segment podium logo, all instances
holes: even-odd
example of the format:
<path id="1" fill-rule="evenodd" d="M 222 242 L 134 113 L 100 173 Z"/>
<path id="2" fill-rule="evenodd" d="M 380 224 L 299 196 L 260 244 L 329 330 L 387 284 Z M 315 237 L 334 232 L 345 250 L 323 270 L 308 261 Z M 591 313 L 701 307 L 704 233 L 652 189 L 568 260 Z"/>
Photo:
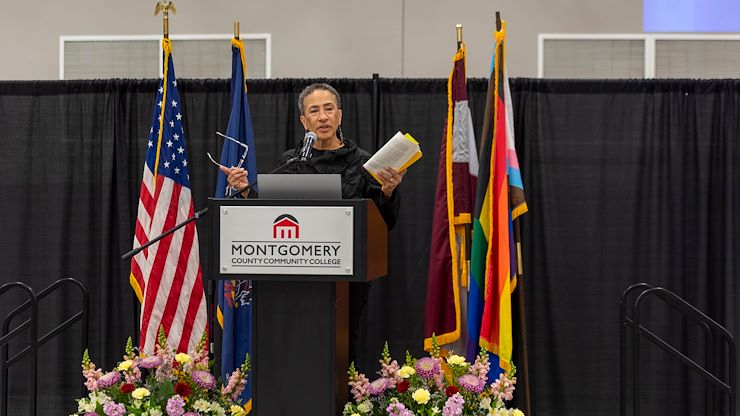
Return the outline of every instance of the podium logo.
<path id="1" fill-rule="evenodd" d="M 297 239 L 301 237 L 299 233 L 300 229 L 298 221 L 296 218 L 288 214 L 283 214 L 276 218 L 273 225 L 273 239 Z"/>

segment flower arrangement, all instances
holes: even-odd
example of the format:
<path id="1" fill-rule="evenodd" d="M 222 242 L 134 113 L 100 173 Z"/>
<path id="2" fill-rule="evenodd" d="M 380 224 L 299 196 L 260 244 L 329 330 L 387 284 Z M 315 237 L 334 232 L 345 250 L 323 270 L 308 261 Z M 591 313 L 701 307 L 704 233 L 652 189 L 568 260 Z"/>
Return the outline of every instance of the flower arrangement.
<path id="1" fill-rule="evenodd" d="M 345 405 L 342 416 L 430 416 L 434 415 L 451 416 L 525 416 L 519 409 L 507 409 L 503 402 L 512 400 L 516 382 L 514 365 L 510 371 L 502 374 L 492 383 L 488 385 L 488 372 L 490 368 L 487 351 L 481 351 L 474 363 L 468 363 L 465 358 L 457 355 L 442 358 L 435 338 L 433 338 L 433 350 L 429 357 L 414 359 L 407 351 L 405 361 L 402 366 L 390 356 L 386 342 L 380 361 L 379 378 L 371 382 L 364 374 L 357 372 L 353 362 L 348 370 L 350 391 L 354 399 Z"/>
<path id="2" fill-rule="evenodd" d="M 194 351 L 189 354 L 178 353 L 168 346 L 164 331 L 160 329 L 154 354 L 149 356 L 136 352 L 129 337 L 122 361 L 112 371 L 105 373 L 90 360 L 88 350 L 83 353 L 82 372 L 89 395 L 78 400 L 78 412 L 74 415 L 95 416 L 194 416 L 198 415 L 241 416 L 246 415 L 245 408 L 240 405 L 239 398 L 245 386 L 250 363 L 248 354 L 243 365 L 231 374 L 226 385 L 219 386 L 216 379 L 210 372 L 206 336 L 202 337 Z"/>

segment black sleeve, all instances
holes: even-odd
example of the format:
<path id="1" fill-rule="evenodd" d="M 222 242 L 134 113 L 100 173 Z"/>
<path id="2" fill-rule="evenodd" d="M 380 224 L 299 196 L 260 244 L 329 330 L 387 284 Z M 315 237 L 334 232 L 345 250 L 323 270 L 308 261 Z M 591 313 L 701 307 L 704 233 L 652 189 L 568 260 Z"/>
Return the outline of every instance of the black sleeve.
<path id="1" fill-rule="evenodd" d="M 361 168 L 364 183 L 363 196 L 374 201 L 380 212 L 387 226 L 389 231 L 395 226 L 400 208 L 401 198 L 398 188 L 394 190 L 390 198 L 386 198 L 381 189 L 381 185 L 363 168 Z"/>

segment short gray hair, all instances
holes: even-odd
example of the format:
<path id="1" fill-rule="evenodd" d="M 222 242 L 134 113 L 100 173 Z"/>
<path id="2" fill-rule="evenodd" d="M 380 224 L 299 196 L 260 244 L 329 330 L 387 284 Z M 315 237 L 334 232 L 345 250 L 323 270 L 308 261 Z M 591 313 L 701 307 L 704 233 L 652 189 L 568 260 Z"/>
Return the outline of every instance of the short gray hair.
<path id="1" fill-rule="evenodd" d="M 341 109 L 341 99 L 339 94 L 335 88 L 328 84 L 324 83 L 315 83 L 306 87 L 301 91 L 299 95 L 297 104 L 300 115 L 304 115 L 304 105 L 306 97 L 312 93 L 318 90 L 324 90 L 329 92 L 335 97 L 337 104 L 338 108 Z"/>

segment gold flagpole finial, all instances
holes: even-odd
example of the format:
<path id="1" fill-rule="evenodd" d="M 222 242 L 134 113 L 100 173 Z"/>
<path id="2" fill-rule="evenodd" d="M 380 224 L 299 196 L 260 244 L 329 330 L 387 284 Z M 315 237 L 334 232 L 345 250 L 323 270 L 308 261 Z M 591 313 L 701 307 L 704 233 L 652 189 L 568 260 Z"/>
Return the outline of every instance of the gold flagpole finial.
<path id="1" fill-rule="evenodd" d="M 460 24 L 456 24 L 456 28 L 457 44 L 458 49 L 460 49 L 461 46 L 463 41 L 462 32 L 462 25 Z"/>
<path id="2" fill-rule="evenodd" d="M 240 26 L 239 21 L 234 21 L 234 38 L 238 40 L 240 39 Z"/>
<path id="3" fill-rule="evenodd" d="M 162 12 L 163 14 L 163 37 L 167 40 L 169 37 L 169 13 L 171 12 L 176 15 L 176 9 L 174 3 L 170 0 L 160 0 L 156 3 L 154 14 L 155 16 Z"/>

